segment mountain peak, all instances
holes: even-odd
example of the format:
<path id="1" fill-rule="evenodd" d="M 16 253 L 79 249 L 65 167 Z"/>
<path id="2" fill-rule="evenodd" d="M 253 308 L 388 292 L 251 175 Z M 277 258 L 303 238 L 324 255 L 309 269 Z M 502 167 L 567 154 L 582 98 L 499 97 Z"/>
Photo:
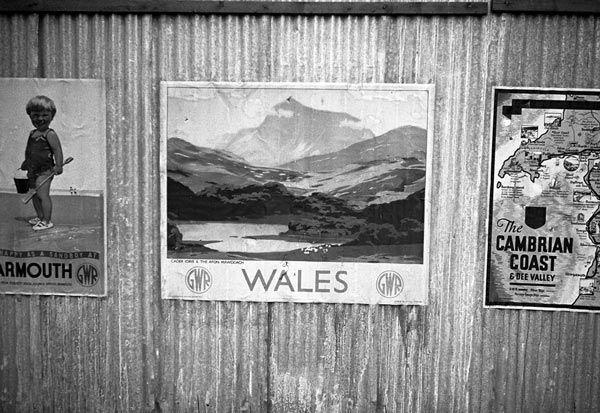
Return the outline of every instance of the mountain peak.
<path id="1" fill-rule="evenodd" d="M 309 107 L 290 96 L 274 106 L 271 114 L 267 115 L 263 121 L 258 127 L 241 130 L 235 134 L 229 136 L 221 148 L 234 153 L 256 166 L 273 166 L 310 156 L 334 152 L 350 145 L 373 137 L 373 133 L 367 129 L 352 125 L 357 124 L 360 120 L 347 113 L 328 111 Z"/>
<path id="2" fill-rule="evenodd" d="M 273 107 L 276 111 L 281 109 L 286 110 L 290 110 L 296 112 L 301 112 L 315 110 L 303 104 L 291 96 L 290 96 L 283 101 L 277 104 Z"/>

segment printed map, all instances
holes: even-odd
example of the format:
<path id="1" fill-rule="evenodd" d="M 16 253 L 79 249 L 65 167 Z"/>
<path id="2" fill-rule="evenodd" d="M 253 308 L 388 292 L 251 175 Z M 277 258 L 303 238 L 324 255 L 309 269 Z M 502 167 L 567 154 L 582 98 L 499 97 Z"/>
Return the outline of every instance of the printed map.
<path id="1" fill-rule="evenodd" d="M 496 306 L 515 306 L 600 311 L 600 91 L 579 90 L 568 91 L 496 88 L 495 93 L 491 194 L 486 304 Z"/>

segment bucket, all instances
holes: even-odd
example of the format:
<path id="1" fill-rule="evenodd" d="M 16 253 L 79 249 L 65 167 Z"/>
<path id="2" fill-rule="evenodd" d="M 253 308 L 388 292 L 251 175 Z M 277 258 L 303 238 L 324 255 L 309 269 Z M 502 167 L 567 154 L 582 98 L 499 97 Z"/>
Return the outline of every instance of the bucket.
<path id="1" fill-rule="evenodd" d="M 28 192 L 29 188 L 29 179 L 25 178 L 16 178 L 15 176 L 14 181 L 17 189 L 17 193 L 22 194 L 24 194 Z"/>

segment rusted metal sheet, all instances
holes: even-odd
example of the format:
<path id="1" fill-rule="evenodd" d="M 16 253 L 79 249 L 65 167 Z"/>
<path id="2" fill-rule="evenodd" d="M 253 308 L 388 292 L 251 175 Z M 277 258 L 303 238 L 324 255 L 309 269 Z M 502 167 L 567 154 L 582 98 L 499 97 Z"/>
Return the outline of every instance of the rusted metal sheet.
<path id="1" fill-rule="evenodd" d="M 25 12 L 78 13 L 156 13 L 160 14 L 173 13 L 222 14 L 320 15 L 402 15 L 427 14 L 450 15 L 475 15 L 487 13 L 487 3 L 480 1 L 468 2 L 462 1 L 457 2 L 441 1 L 401 1 L 397 2 L 361 1 L 241 1 L 230 0 L 226 1 L 180 0 L 175 2 L 166 0 L 109 0 L 99 1 L 65 0 L 46 0 L 38 2 L 24 3 L 17 0 L 5 0 L 0 5 L 0 12 Z"/>
<path id="2" fill-rule="evenodd" d="M 593 13 L 600 14 L 600 5 L 597 1 L 581 0 L 492 0 L 490 9 L 494 12 L 514 12 L 543 13 Z"/>
<path id="3" fill-rule="evenodd" d="M 494 15 L 483 17 L 236 16 L 162 15 L 11 15 L 0 15 L 0 76 L 10 77 L 104 78 L 107 90 L 108 250 L 108 296 L 104 299 L 59 297 L 0 296 L 0 410 L 152 411 L 390 411 L 600 411 L 599 316 L 594 314 L 482 309 L 485 255 L 491 85 L 600 88 L 600 21 L 594 16 Z M 358 305 L 162 301 L 160 297 L 158 161 L 159 160 L 159 80 L 379 82 L 436 83 L 436 97 L 430 291 L 429 307 L 373 307 Z"/>

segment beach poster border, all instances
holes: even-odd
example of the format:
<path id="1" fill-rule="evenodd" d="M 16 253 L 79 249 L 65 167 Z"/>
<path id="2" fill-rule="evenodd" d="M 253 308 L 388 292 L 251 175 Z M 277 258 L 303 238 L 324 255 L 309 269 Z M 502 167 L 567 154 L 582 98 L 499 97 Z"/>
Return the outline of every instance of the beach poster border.
<path id="1" fill-rule="evenodd" d="M 0 85 L 5 97 L 0 100 L 2 129 L 7 132 L 0 143 L 0 202 L 1 208 L 0 224 L 3 229 L 0 235 L 0 294 L 21 295 L 107 297 L 107 245 L 106 148 L 106 91 L 104 79 L 24 78 L 0 78 Z M 26 194 L 18 193 L 13 180 L 23 159 L 28 134 L 32 127 L 24 107 L 29 98 L 37 95 L 49 96 L 56 104 L 57 112 L 50 126 L 58 134 L 65 158 L 73 156 L 73 161 L 65 166 L 62 174 L 53 180 L 50 193 L 54 206 L 53 217 L 54 227 L 37 233 L 31 229 L 27 221 L 35 211 L 32 206 L 23 204 Z M 85 111 L 91 107 L 95 108 L 92 114 Z"/>

